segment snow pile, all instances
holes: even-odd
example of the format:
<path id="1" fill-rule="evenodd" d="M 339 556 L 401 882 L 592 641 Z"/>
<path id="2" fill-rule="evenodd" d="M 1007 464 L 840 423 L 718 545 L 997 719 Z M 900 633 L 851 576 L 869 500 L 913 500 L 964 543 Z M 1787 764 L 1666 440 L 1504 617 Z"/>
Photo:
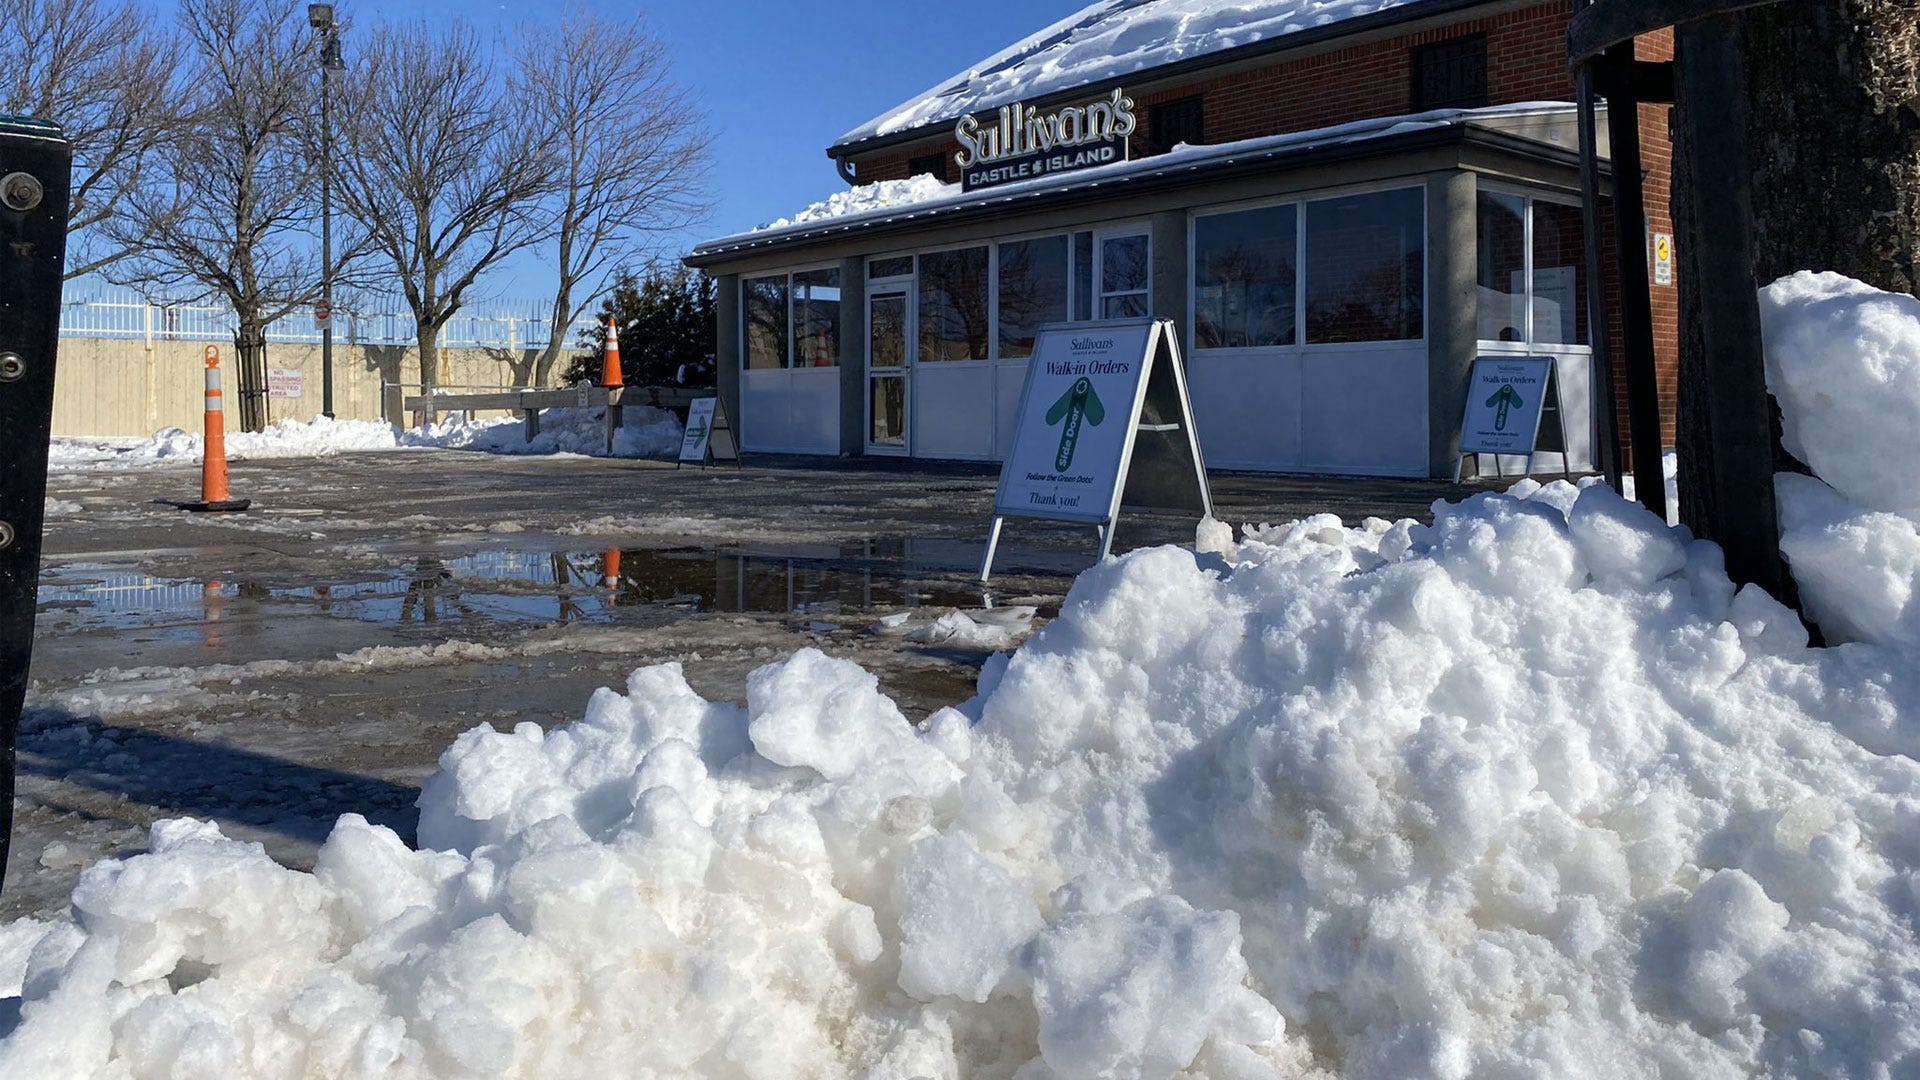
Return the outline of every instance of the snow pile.
<path id="1" fill-rule="evenodd" d="M 1436 521 L 1344 528 L 1332 516 L 1128 556 L 1082 574 L 1055 621 L 983 672 L 980 696 L 913 729 L 861 668 L 809 649 L 752 673 L 744 707 L 702 700 L 672 664 L 639 670 L 567 728 L 467 732 L 423 788 L 419 852 L 355 817 L 343 818 L 308 876 L 190 821 L 156 827 L 152 853 L 87 870 L 73 896 L 75 924 L 0 933 L 0 956 L 26 956 L 21 1024 L 0 1047 L 1 1076 L 630 1076 L 952 1078 L 1340 1077 L 1913 1075 L 1920 1070 L 1920 762 L 1920 656 L 1867 645 L 1812 651 L 1793 616 L 1760 592 L 1734 590 L 1712 545 L 1691 542 L 1603 487 L 1528 484 L 1437 509 Z"/>
<path id="2" fill-rule="evenodd" d="M 270 423 L 263 432 L 228 431 L 225 436 L 225 450 L 231 459 L 256 459 L 328 456 L 345 452 L 395 449 L 399 444 L 394 428 L 384 422 L 317 417 L 309 422 L 283 420 Z M 54 467 L 105 464 L 125 465 L 198 460 L 202 453 L 203 435 L 169 426 L 138 442 L 57 438 L 50 444 L 50 465 Z"/>
<path id="3" fill-rule="evenodd" d="M 1779 280 L 1760 293 L 1768 384 L 1781 406 L 1784 446 L 1818 476 L 1777 475 L 1783 548 L 1808 611 L 1831 640 L 1882 642 L 1920 651 L 1920 301 L 1909 295 L 1887 293 L 1836 274 L 1802 272 Z"/>
<path id="4" fill-rule="evenodd" d="M 404 446 L 475 450 L 503 454 L 542 454 L 565 453 L 602 456 L 606 453 L 605 408 L 579 408 L 567 407 L 542 410 L 538 434 L 530 443 L 525 437 L 525 423 L 518 417 L 468 421 L 458 414 L 399 435 Z M 622 427 L 616 431 L 613 457 L 651 457 L 677 453 L 682 440 L 682 425 L 670 410 L 641 406 L 623 408 Z"/>
<path id="5" fill-rule="evenodd" d="M 751 232 L 761 232 L 925 202 L 961 194 L 961 185 L 941 182 L 929 174 L 920 174 L 905 180 L 891 180 L 862 185 L 832 195 L 825 200 L 813 203 L 790 218 L 783 218 L 756 228 Z"/>
<path id="6" fill-rule="evenodd" d="M 919 609 L 896 613 L 882 618 L 871 630 L 886 636 L 897 636 L 914 643 L 937 644 L 992 650 L 1012 648 L 1030 633 L 1037 609 L 1029 604 L 1006 607 L 966 610 L 952 609 L 931 611 Z"/>
<path id="7" fill-rule="evenodd" d="M 381 421 L 316 419 L 312 421 L 278 420 L 259 433 L 228 432 L 225 437 L 226 454 L 233 460 L 330 456 L 346 452 L 425 448 L 465 449 L 504 454 L 605 454 L 605 409 L 553 408 L 541 412 L 541 434 L 530 443 L 524 437 L 524 422 L 516 417 L 469 421 L 457 414 L 418 429 L 402 430 Z M 203 436 L 176 428 L 166 428 L 140 441 L 57 438 L 50 445 L 50 468 L 197 462 L 202 454 Z M 671 411 L 647 407 L 627 407 L 615 440 L 614 457 L 664 456 L 676 453 L 681 441 L 681 424 Z"/>
<path id="8" fill-rule="evenodd" d="M 918 97 L 840 136 L 839 145 L 996 109 L 1017 100 L 1027 100 L 1201 56 L 1412 3 L 1408 0 L 1101 0 L 990 57 Z"/>

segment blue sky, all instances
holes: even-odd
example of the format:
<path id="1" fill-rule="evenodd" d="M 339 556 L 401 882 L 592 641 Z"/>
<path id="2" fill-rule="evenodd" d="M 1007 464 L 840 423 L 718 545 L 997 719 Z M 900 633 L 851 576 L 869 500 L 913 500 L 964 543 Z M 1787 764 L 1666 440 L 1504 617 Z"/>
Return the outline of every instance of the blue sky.
<path id="1" fill-rule="evenodd" d="M 654 34 L 669 44 L 678 80 L 705 104 L 714 136 L 713 179 L 716 208 L 708 223 L 685 242 L 742 230 L 791 213 L 843 187 L 824 151 L 837 136 L 1019 39 L 1085 6 L 1090 0 L 838 0 L 811 4 L 773 3 L 760 0 L 657 0 L 647 3 L 616 1 L 594 5 L 602 14 L 646 13 Z M 378 19 L 469 20 L 486 33 L 510 35 L 531 11 L 558 11 L 550 4 L 470 4 L 441 0 L 376 5 L 340 0 L 339 8 L 363 25 Z M 536 261 L 522 257 L 487 290 L 501 297 L 537 297 L 548 289 Z"/>

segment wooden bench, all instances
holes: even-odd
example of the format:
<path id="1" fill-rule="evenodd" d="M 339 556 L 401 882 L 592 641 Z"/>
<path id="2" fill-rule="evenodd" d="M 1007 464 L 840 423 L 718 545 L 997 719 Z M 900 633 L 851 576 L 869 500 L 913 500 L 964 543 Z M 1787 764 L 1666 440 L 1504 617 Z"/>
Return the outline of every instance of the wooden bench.
<path id="1" fill-rule="evenodd" d="M 432 424 L 442 412 L 515 411 L 522 413 L 526 439 L 529 443 L 539 435 L 539 412 L 550 407 L 606 408 L 606 452 L 612 452 L 615 433 L 623 423 L 624 409 L 629 406 L 684 410 L 697 398 L 714 396 L 713 388 L 649 387 L 576 387 L 563 389 L 509 389 L 491 392 L 408 396 L 403 399 L 403 411 L 423 414 L 426 424 Z"/>

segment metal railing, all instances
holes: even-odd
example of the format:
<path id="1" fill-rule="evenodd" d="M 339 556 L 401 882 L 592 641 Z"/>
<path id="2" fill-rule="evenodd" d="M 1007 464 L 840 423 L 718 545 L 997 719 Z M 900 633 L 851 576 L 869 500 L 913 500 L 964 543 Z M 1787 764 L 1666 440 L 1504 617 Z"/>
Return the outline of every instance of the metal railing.
<path id="1" fill-rule="evenodd" d="M 131 290 L 97 289 L 63 299 L 60 322 L 61 337 L 227 342 L 233 339 L 239 324 L 233 309 L 221 304 L 152 302 Z M 543 347 L 548 333 L 550 302 L 503 300 L 461 309 L 442 329 L 439 344 L 444 347 L 497 348 L 511 350 Z M 333 321 L 336 342 L 348 345 L 408 346 L 418 343 L 413 316 L 399 304 L 382 304 L 355 311 L 337 306 Z M 265 332 L 268 342 L 320 343 L 322 333 L 307 310 L 274 321 Z M 570 349 L 591 320 L 581 320 L 568 328 L 565 340 Z"/>

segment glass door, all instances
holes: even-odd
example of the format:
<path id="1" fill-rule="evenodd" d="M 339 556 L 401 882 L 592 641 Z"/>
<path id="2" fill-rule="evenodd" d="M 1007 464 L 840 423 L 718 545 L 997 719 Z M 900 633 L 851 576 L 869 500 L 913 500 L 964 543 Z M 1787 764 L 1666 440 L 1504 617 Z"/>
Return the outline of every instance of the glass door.
<path id="1" fill-rule="evenodd" d="M 871 286 L 868 295 L 867 401 L 867 448 L 869 452 L 904 454 L 909 451 L 908 414 L 908 380 L 914 336 L 910 292 L 905 285 Z"/>
<path id="2" fill-rule="evenodd" d="M 1150 242 L 1146 232 L 1105 235 L 1099 238 L 1095 282 L 1097 286 L 1099 319 L 1111 319 L 1144 316 L 1150 312 Z"/>

